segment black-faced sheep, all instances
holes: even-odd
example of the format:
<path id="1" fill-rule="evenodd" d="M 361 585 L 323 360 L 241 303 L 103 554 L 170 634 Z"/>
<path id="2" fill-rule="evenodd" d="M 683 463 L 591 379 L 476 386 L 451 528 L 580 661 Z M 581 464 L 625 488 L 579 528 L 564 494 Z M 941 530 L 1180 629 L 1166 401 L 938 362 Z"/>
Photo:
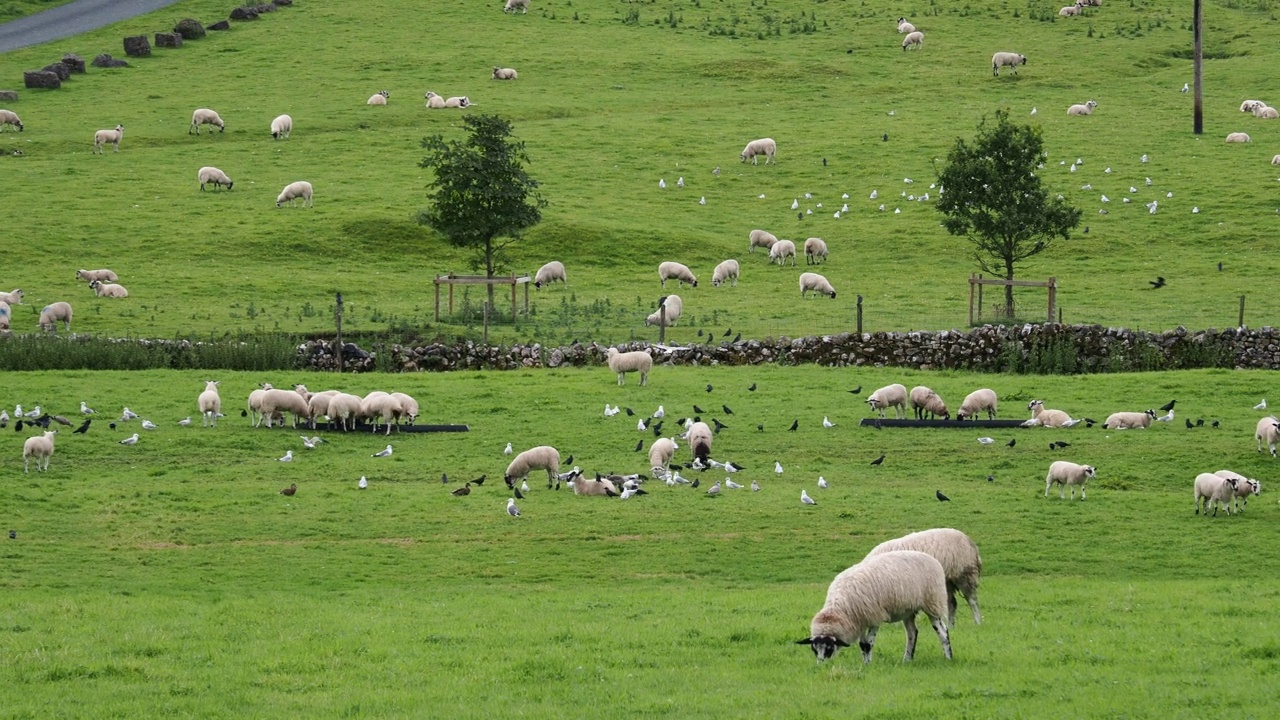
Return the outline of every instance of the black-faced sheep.
<path id="1" fill-rule="evenodd" d="M 758 164 L 758 156 L 763 155 L 766 157 L 766 165 L 771 163 L 776 164 L 776 142 L 770 138 L 764 138 L 756 140 L 750 141 L 739 156 L 744 163 L 748 159 L 752 159 L 753 165 Z"/>
<path id="2" fill-rule="evenodd" d="M 902 537 L 884 542 L 872 549 L 867 557 L 893 551 L 908 550 L 923 552 L 935 558 L 942 565 L 946 579 L 948 596 L 948 627 L 954 627 L 957 607 L 955 596 L 957 592 L 964 596 L 971 610 L 975 624 L 982 624 L 977 594 L 982 568 L 982 563 L 978 548 L 971 538 L 961 531 L 949 528 L 939 528 L 912 533 Z"/>

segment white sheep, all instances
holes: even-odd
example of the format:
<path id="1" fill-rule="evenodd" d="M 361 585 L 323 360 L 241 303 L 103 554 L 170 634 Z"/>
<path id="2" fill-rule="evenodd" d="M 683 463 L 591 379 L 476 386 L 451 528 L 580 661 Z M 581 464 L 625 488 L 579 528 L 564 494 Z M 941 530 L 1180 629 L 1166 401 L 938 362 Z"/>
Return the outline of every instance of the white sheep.
<path id="1" fill-rule="evenodd" d="M 417 400 L 408 394 L 398 392 L 394 392 L 390 395 L 401 403 L 402 417 L 407 419 L 411 425 L 414 423 L 420 412 L 420 406 Z"/>
<path id="2" fill-rule="evenodd" d="M 1278 154 L 1272 157 L 1271 164 L 1274 165 L 1280 165 L 1280 154 Z"/>
<path id="3" fill-rule="evenodd" d="M 56 332 L 56 326 L 58 321 L 64 321 L 67 331 L 69 332 L 72 319 L 72 307 L 67 302 L 56 302 L 44 307 L 39 315 L 38 326 L 42 329 Z"/>
<path id="4" fill-rule="evenodd" d="M 1256 106 L 1252 112 L 1255 117 L 1266 119 L 1275 119 L 1280 118 L 1280 111 L 1278 111 L 1272 107 L 1260 104 L 1259 106 Z"/>
<path id="5" fill-rule="evenodd" d="M 25 440 L 23 448 L 24 473 L 29 472 L 29 463 L 31 458 L 35 456 L 38 472 L 46 471 L 54 449 L 54 439 L 57 431 L 45 431 L 43 435 L 30 437 Z"/>
<path id="6" fill-rule="evenodd" d="M 259 426 L 264 419 L 268 429 L 272 426 L 273 419 L 277 414 L 281 415 L 281 423 L 283 424 L 283 412 L 291 412 L 293 416 L 292 427 L 296 429 L 299 418 L 310 419 L 310 409 L 307 401 L 308 396 L 295 390 L 267 389 L 261 397 Z"/>
<path id="7" fill-rule="evenodd" d="M 445 99 L 444 104 L 444 108 L 465 108 L 470 106 L 471 102 L 467 96 L 456 96 Z"/>
<path id="8" fill-rule="evenodd" d="M 946 658 L 951 660 L 952 652 L 946 619 L 948 611 L 946 575 L 944 569 L 937 559 L 926 553 L 908 550 L 898 550 L 872 556 L 838 574 L 829 587 L 824 606 L 811 620 L 810 637 L 795 643 L 810 645 L 819 662 L 832 657 L 839 647 L 848 647 L 857 641 L 862 651 L 864 663 L 870 663 L 878 626 L 887 623 L 903 622 L 906 633 L 905 663 L 913 658 L 918 632 L 914 620 L 921 611 L 926 614 L 939 638 Z"/>
<path id="9" fill-rule="evenodd" d="M 93 153 L 102 154 L 104 144 L 113 144 L 115 153 L 119 151 L 119 145 L 122 138 L 124 129 L 122 124 L 118 124 L 114 129 L 108 130 L 105 129 L 96 131 L 94 139 Z"/>
<path id="10" fill-rule="evenodd" d="M 912 47 L 920 48 L 923 44 L 924 33 L 917 31 L 913 31 L 906 35 L 902 43 L 902 49 L 905 51 Z"/>
<path id="11" fill-rule="evenodd" d="M 1247 133 L 1239 132 L 1234 132 L 1227 135 L 1225 141 L 1227 143 L 1251 143 L 1251 138 Z"/>
<path id="12" fill-rule="evenodd" d="M 778 238 L 765 230 L 755 229 L 750 232 L 749 237 L 750 244 L 749 247 L 749 252 L 754 254 L 756 247 L 761 247 L 767 250 L 771 248 L 774 244 L 778 242 Z"/>
<path id="13" fill-rule="evenodd" d="M 314 208 L 313 189 L 311 183 L 304 181 L 296 181 L 284 187 L 277 199 L 276 204 L 278 208 L 288 201 L 292 207 L 294 199 L 302 198 L 302 207 L 306 208 L 309 201 Z"/>
<path id="14" fill-rule="evenodd" d="M 1194 488 L 1196 515 L 1200 514 L 1203 505 L 1204 515 L 1208 518 L 1210 505 L 1214 507 L 1213 515 L 1216 516 L 1219 507 L 1225 508 L 1227 515 L 1232 515 L 1231 503 L 1234 498 L 1237 486 L 1237 480 L 1233 478 L 1225 478 L 1218 475 L 1207 473 L 1200 473 L 1195 477 Z"/>
<path id="15" fill-rule="evenodd" d="M 1247 507 L 1248 496 L 1260 494 L 1261 487 L 1258 481 L 1244 476 L 1229 470 L 1222 470 L 1214 472 L 1214 474 L 1225 479 L 1236 479 L 1236 484 L 1233 501 L 1233 509 L 1237 514 Z M 1244 498 L 1242 507 L 1241 498 Z"/>
<path id="16" fill-rule="evenodd" d="M 293 121 L 290 115 L 286 114 L 282 114 L 273 119 L 271 126 L 271 134 L 274 140 L 288 139 L 291 133 Z"/>
<path id="17" fill-rule="evenodd" d="M 799 276 L 799 285 L 803 299 L 809 291 L 815 292 L 815 297 L 819 294 L 826 295 L 833 299 L 836 299 L 836 291 L 832 286 L 825 276 L 817 273 L 806 272 Z"/>
<path id="18" fill-rule="evenodd" d="M 264 383 L 250 393 L 247 399 L 247 409 L 250 420 L 252 426 L 256 427 L 261 420 L 261 407 L 262 399 L 266 391 L 273 389 L 271 383 Z"/>
<path id="19" fill-rule="evenodd" d="M 770 264 L 776 261 L 782 266 L 785 266 L 787 257 L 791 258 L 792 266 L 796 266 L 796 248 L 793 241 L 783 239 L 779 240 L 770 247 Z"/>
<path id="20" fill-rule="evenodd" d="M 1027 405 L 1032 414 L 1033 423 L 1023 423 L 1030 426 L 1040 426 L 1052 428 L 1070 427 L 1071 418 L 1069 414 L 1064 411 L 1053 409 L 1045 409 L 1043 401 L 1039 400 L 1033 400 Z"/>
<path id="21" fill-rule="evenodd" d="M 772 163 L 776 165 L 776 142 L 770 138 L 764 138 L 755 140 L 749 142 L 739 156 L 744 163 L 748 159 L 752 159 L 753 165 L 758 164 L 758 156 L 763 155 L 766 157 L 766 165 Z"/>
<path id="22" fill-rule="evenodd" d="M 649 453 L 650 464 L 651 468 L 666 468 L 667 464 L 671 461 L 678 447 L 675 441 L 669 438 L 658 438 L 651 446 Z"/>
<path id="23" fill-rule="evenodd" d="M 923 420 L 926 412 L 932 419 L 939 417 L 949 421 L 950 415 L 945 403 L 935 391 L 925 386 L 917 386 L 911 389 L 908 398 L 909 406 L 918 420 Z"/>
<path id="24" fill-rule="evenodd" d="M 992 57 L 993 76 L 998 76 L 1000 67 L 1010 67 L 1013 73 L 1017 75 L 1017 66 L 1026 64 L 1027 60 L 1025 56 L 1018 53 L 1010 52 L 996 52 Z"/>
<path id="25" fill-rule="evenodd" d="M 193 132 L 198 135 L 200 134 L 200 126 L 206 124 L 214 125 L 220 128 L 220 132 L 224 132 L 225 128 L 224 123 L 217 112 L 211 109 L 205 108 L 201 108 L 194 111 L 189 130 L 189 135 Z"/>
<path id="26" fill-rule="evenodd" d="M 558 261 L 551 261 L 540 267 L 535 276 L 534 286 L 539 289 L 544 285 L 559 281 L 567 284 L 566 270 L 562 262 Z"/>
<path id="27" fill-rule="evenodd" d="M 1255 108 L 1259 106 L 1265 106 L 1264 101 L 1254 100 L 1247 100 L 1241 103 L 1240 110 L 1242 112 L 1247 112 L 1252 113 Z"/>
<path id="28" fill-rule="evenodd" d="M 505 68 L 493 67 L 493 79 L 500 80 L 513 80 L 518 78 L 518 74 L 516 70 L 512 68 Z"/>
<path id="29" fill-rule="evenodd" d="M 431 91 L 427 91 L 424 96 L 426 100 L 426 107 L 430 109 L 440 109 L 445 108 L 445 99 Z"/>
<path id="30" fill-rule="evenodd" d="M 957 411 L 957 420 L 974 419 L 979 412 L 985 411 L 989 419 L 995 419 L 998 411 L 998 397 L 992 389 L 983 388 L 972 392 L 966 397 Z"/>
<path id="31" fill-rule="evenodd" d="M 3 131 L 5 125 L 14 125 L 20 132 L 24 130 L 24 126 L 17 114 L 7 109 L 0 109 L 0 131 Z"/>
<path id="32" fill-rule="evenodd" d="M 828 254 L 828 247 L 824 240 L 815 237 L 806 239 L 803 247 L 806 258 L 806 265 L 811 264 L 815 265 L 826 261 Z"/>
<path id="33" fill-rule="evenodd" d="M 1091 115 L 1093 111 L 1098 105 L 1095 100 L 1089 100 L 1084 104 L 1076 104 L 1069 107 L 1066 113 L 1070 116 L 1074 115 L 1079 116 Z"/>
<path id="34" fill-rule="evenodd" d="M 1067 6 L 1060 9 L 1058 15 L 1064 17 L 1076 16 L 1081 14 L 1081 8 L 1079 4 Z"/>
<path id="35" fill-rule="evenodd" d="M 128 290 L 123 286 L 118 284 L 106 283 L 96 280 L 90 283 L 89 287 L 94 290 L 95 294 L 99 297 L 120 298 L 128 298 Z"/>
<path id="36" fill-rule="evenodd" d="M 713 287 L 717 287 L 730 281 L 732 286 L 736 287 L 740 273 L 740 267 L 739 262 L 735 259 L 729 259 L 723 261 L 716 266 L 713 272 L 712 283 Z"/>
<path id="37" fill-rule="evenodd" d="M 387 105 L 389 95 L 389 91 L 383 90 L 371 96 L 367 101 L 366 105 L 372 105 L 383 106 Z"/>
<path id="38" fill-rule="evenodd" d="M 11 327 L 11 309 L 8 303 L 0 300 L 0 331 L 9 331 Z"/>
<path id="39" fill-rule="evenodd" d="M 904 17 L 900 17 L 897 21 L 897 30 L 899 34 L 908 34 L 916 31 L 916 27 Z"/>
<path id="40" fill-rule="evenodd" d="M 354 429 L 360 415 L 362 401 L 361 397 L 346 393 L 339 393 L 329 399 L 327 415 L 331 426 L 334 422 L 338 422 L 344 431 Z"/>
<path id="41" fill-rule="evenodd" d="M 1102 425 L 1103 429 L 1119 430 L 1132 429 L 1144 429 L 1148 427 L 1156 416 L 1155 410 L 1150 409 L 1143 412 L 1117 412 L 1110 415 Z"/>
<path id="42" fill-rule="evenodd" d="M 660 306 L 665 302 L 665 326 L 670 327 L 676 326 L 678 321 L 682 314 L 683 306 L 682 299 L 677 295 L 666 295 L 663 300 L 660 300 Z M 664 321 L 663 314 L 664 310 L 661 307 L 646 317 L 645 323 L 646 327 L 649 326 L 661 325 Z"/>
<path id="43" fill-rule="evenodd" d="M 373 391 L 362 400 L 360 412 L 361 416 L 369 418 L 372 426 L 372 432 L 376 433 L 379 425 L 379 417 L 385 427 L 384 435 L 389 435 L 393 423 L 397 423 L 404 413 L 403 403 L 397 398 L 388 393 L 381 391 Z"/>
<path id="44" fill-rule="evenodd" d="M 686 265 L 677 262 L 667 261 L 659 264 L 658 273 L 660 278 L 661 286 L 665 288 L 665 282 L 670 279 L 676 279 L 679 287 L 686 283 L 696 288 L 697 286 L 697 280 L 693 273 Z"/>
<path id="45" fill-rule="evenodd" d="M 228 190 L 232 189 L 233 183 L 230 179 L 223 171 L 218 168 L 210 166 L 206 166 L 199 169 L 198 174 L 199 189 L 204 192 L 206 184 L 212 184 L 216 186 L 225 186 Z"/>
<path id="46" fill-rule="evenodd" d="M 506 0 L 503 10 L 504 13 L 509 12 L 513 12 L 518 8 L 522 10 L 522 14 L 527 14 L 529 4 L 529 0 Z"/>
<path id="47" fill-rule="evenodd" d="M 616 497 L 620 494 L 615 484 L 608 478 L 598 476 L 594 479 L 579 478 L 574 481 L 572 485 L 575 495 Z"/>
<path id="48" fill-rule="evenodd" d="M 316 393 L 312 393 L 308 399 L 308 416 L 312 429 L 316 425 L 315 420 L 320 417 L 330 417 L 330 406 L 332 399 L 340 392 L 331 390 Z"/>
<path id="49" fill-rule="evenodd" d="M 623 353 L 612 347 L 606 351 L 606 360 L 610 369 L 617 374 L 618 382 L 620 386 L 625 384 L 625 372 L 638 372 L 640 376 L 640 386 L 647 386 L 647 376 L 652 367 L 652 357 L 645 351 L 635 351 Z"/>
<path id="50" fill-rule="evenodd" d="M 20 289 L 16 289 L 11 292 L 0 292 L 0 300 L 11 305 L 21 304 L 24 296 L 24 291 Z"/>
<path id="51" fill-rule="evenodd" d="M 504 474 L 505 481 L 510 485 L 526 478 L 531 471 L 537 469 L 544 469 L 548 476 L 548 487 L 551 487 L 553 481 L 559 482 L 557 476 L 560 458 L 559 452 L 553 446 L 537 446 L 518 454 L 509 464 Z"/>
<path id="52" fill-rule="evenodd" d="M 975 624 L 981 624 L 977 593 L 982 567 L 982 563 L 978 548 L 971 538 L 961 531 L 949 528 L 939 528 L 912 533 L 880 544 L 867 553 L 869 557 L 889 552 L 905 550 L 923 552 L 935 558 L 942 566 L 946 580 L 948 599 L 948 627 L 954 627 L 957 607 L 956 591 L 963 595 L 971 609 Z"/>
<path id="53" fill-rule="evenodd" d="M 1071 486 L 1071 499 L 1074 500 L 1075 486 L 1079 485 L 1081 490 L 1081 499 L 1085 500 L 1085 484 L 1087 480 L 1096 476 L 1096 469 L 1088 465 L 1081 465 L 1066 461 L 1055 461 L 1050 466 L 1046 479 L 1045 497 L 1048 497 L 1050 488 L 1056 483 L 1061 485 L 1060 492 L 1060 498 L 1066 499 L 1066 487 Z"/>
<path id="54" fill-rule="evenodd" d="M 1259 419 L 1256 427 L 1255 438 L 1258 443 L 1258 447 L 1257 452 L 1262 452 L 1262 447 L 1264 442 L 1268 445 L 1270 453 L 1273 458 L 1277 457 L 1277 444 L 1280 443 L 1280 421 L 1273 415 Z"/>
<path id="55" fill-rule="evenodd" d="M 76 279 L 81 280 L 92 281 L 97 280 L 107 282 L 114 282 L 118 280 L 117 274 L 111 270 L 107 269 L 98 269 L 96 270 L 78 270 L 76 273 Z"/>
<path id="56" fill-rule="evenodd" d="M 697 421 L 690 425 L 686 434 L 686 439 L 689 445 L 693 457 L 699 459 L 705 463 L 709 457 L 713 440 L 713 432 L 705 422 Z"/>
<path id="57" fill-rule="evenodd" d="M 877 411 L 880 418 L 886 418 L 885 410 L 890 407 L 895 408 L 895 416 L 899 419 L 905 418 L 908 395 L 904 385 L 895 383 L 878 389 L 869 396 L 866 401 L 871 409 Z"/>
<path id="58" fill-rule="evenodd" d="M 198 397 L 198 406 L 202 419 L 202 427 L 212 426 L 216 429 L 217 419 L 220 413 L 220 397 L 218 393 L 219 381 L 207 381 L 205 390 Z"/>

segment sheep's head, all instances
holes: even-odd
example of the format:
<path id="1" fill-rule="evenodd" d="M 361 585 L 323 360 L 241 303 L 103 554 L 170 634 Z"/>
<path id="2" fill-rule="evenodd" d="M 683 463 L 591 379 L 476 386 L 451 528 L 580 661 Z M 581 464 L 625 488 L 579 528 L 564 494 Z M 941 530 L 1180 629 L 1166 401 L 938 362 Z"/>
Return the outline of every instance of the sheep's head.
<path id="1" fill-rule="evenodd" d="M 833 299 L 837 298 L 836 297 L 836 292 L 834 291 L 833 290 L 830 294 L 830 298 Z"/>
<path id="2" fill-rule="evenodd" d="M 1256 495 L 1260 495 L 1260 483 L 1256 480 L 1251 479 L 1247 481 L 1251 489 L 1251 494 Z"/>
<path id="3" fill-rule="evenodd" d="M 849 647 L 849 644 L 833 636 L 821 635 L 795 641 L 795 644 L 809 644 L 819 663 L 833 657 L 840 647 Z"/>
<path id="4" fill-rule="evenodd" d="M 1084 467 L 1085 475 L 1090 478 L 1096 478 L 1096 467 L 1086 465 L 1082 467 Z"/>
<path id="5" fill-rule="evenodd" d="M 1038 407 L 1043 407 L 1043 401 L 1037 400 L 1031 400 L 1027 406 L 1028 410 L 1032 410 Z"/>

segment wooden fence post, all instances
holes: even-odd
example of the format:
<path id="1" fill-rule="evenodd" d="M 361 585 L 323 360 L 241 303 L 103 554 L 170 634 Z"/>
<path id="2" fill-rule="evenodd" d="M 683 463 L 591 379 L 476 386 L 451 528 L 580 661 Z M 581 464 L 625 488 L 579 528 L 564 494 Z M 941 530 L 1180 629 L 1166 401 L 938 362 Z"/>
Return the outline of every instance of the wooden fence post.
<path id="1" fill-rule="evenodd" d="M 337 372 L 342 373 L 344 369 L 343 356 L 342 325 L 344 306 L 342 294 L 339 291 L 336 295 L 335 317 L 336 325 L 336 363 Z"/>
<path id="2" fill-rule="evenodd" d="M 860 339 L 863 332 L 863 295 L 857 295 L 856 308 L 856 331 Z"/>
<path id="3" fill-rule="evenodd" d="M 659 330 L 660 334 L 659 339 L 659 343 L 665 343 L 666 315 L 666 295 L 659 300 Z"/>
<path id="4" fill-rule="evenodd" d="M 1244 324 L 1244 319 L 1245 305 L 1246 299 L 1245 295 L 1241 295 L 1239 299 L 1239 318 L 1238 327 L 1243 327 L 1245 323 Z"/>
<path id="5" fill-rule="evenodd" d="M 1055 277 L 1048 278 L 1048 310 L 1047 323 L 1053 323 L 1055 317 L 1056 295 L 1057 286 Z"/>

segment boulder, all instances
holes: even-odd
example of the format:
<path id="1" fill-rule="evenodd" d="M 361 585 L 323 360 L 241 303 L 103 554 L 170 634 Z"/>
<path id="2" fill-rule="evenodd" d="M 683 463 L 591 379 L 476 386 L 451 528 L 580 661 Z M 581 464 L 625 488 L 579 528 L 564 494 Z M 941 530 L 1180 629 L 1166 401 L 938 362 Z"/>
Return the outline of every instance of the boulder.
<path id="1" fill-rule="evenodd" d="M 168 33 L 155 33 L 155 47 L 181 48 L 183 37 L 180 33 L 174 32 Z"/>
<path id="2" fill-rule="evenodd" d="M 253 7 L 239 7 L 232 10 L 230 15 L 230 19 L 244 21 L 258 19 L 258 11 Z"/>
<path id="3" fill-rule="evenodd" d="M 70 67 L 60 62 L 56 62 L 46 66 L 41 70 L 48 72 L 53 72 L 58 76 L 60 81 L 64 81 L 69 79 L 71 72 Z"/>
<path id="4" fill-rule="evenodd" d="M 61 80 L 57 73 L 42 70 L 40 71 L 30 71 L 24 72 L 24 83 L 26 88 L 36 88 L 57 89 L 61 87 Z"/>
<path id="5" fill-rule="evenodd" d="M 184 18 L 177 23 L 173 28 L 173 32 L 177 33 L 187 40 L 193 40 L 202 38 L 206 35 L 206 31 L 204 27 L 198 20 L 191 18 Z"/>
<path id="6" fill-rule="evenodd" d="M 96 67 L 105 68 L 128 67 L 128 62 L 124 60 L 114 58 L 110 55 L 105 53 L 97 56 L 90 64 Z"/>
<path id="7" fill-rule="evenodd" d="M 263 14 L 277 11 L 277 7 L 273 4 L 267 3 L 253 6 L 251 7 L 259 14 Z"/>
<path id="8" fill-rule="evenodd" d="M 146 35 L 124 37 L 123 44 L 126 55 L 134 57 L 145 57 L 151 55 L 151 45 Z"/>
<path id="9" fill-rule="evenodd" d="M 221 20 L 208 26 L 208 31 L 225 31 L 230 29 L 230 25 L 229 21 L 225 20 Z"/>
<path id="10" fill-rule="evenodd" d="M 18 95 L 17 91 L 7 90 L 0 90 L 0 100 L 13 101 L 18 101 Z"/>
<path id="11" fill-rule="evenodd" d="M 293 5 L 293 0 L 272 0 L 272 4 L 273 4 L 279 7 L 287 7 Z"/>
<path id="12" fill-rule="evenodd" d="M 72 73 L 82 74 L 86 72 L 86 64 L 83 58 L 73 53 L 66 53 L 60 62 L 68 67 Z"/>

